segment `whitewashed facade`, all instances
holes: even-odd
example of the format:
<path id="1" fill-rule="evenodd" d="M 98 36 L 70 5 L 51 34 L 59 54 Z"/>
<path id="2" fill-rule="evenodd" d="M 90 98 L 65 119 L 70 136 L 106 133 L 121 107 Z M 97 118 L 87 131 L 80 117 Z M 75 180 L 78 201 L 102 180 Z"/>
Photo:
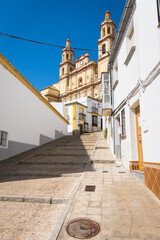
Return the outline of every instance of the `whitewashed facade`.
<path id="1" fill-rule="evenodd" d="M 1 111 L 0 126 L 0 160 L 2 160 L 43 144 L 52 140 L 63 136 L 67 134 L 68 123 L 66 119 L 59 114 L 38 92 L 2 55 L 0 55 L 0 87 L 1 91 L 0 98 L 0 107 Z"/>
<path id="2" fill-rule="evenodd" d="M 154 168 L 158 175 L 160 160 L 160 145 L 159 143 L 160 127 L 159 121 L 160 119 L 160 39 L 159 16 L 158 9 L 159 0 L 127 0 L 115 41 L 113 45 L 111 55 L 109 60 L 110 76 L 112 91 L 112 120 L 109 126 L 110 130 L 112 133 L 108 140 L 111 144 L 112 149 L 117 158 L 117 159 L 121 158 L 124 166 L 131 171 L 137 169 L 144 171 L 146 185 L 160 198 L 160 192 L 155 193 L 155 182 L 149 185 L 147 185 L 151 180 L 149 176 Z M 154 181 L 160 183 L 160 179 Z"/>

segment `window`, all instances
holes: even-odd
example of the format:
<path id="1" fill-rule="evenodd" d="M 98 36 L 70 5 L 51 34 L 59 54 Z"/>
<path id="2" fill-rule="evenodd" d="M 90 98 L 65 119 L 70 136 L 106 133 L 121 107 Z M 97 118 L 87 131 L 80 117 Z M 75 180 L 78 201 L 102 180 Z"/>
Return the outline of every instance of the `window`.
<path id="1" fill-rule="evenodd" d="M 93 115 L 92 116 L 92 126 L 93 126 L 97 127 L 98 125 L 98 117 Z"/>
<path id="2" fill-rule="evenodd" d="M 158 19 L 158 23 L 159 23 L 158 27 L 160 27 L 160 0 L 157 0 L 157 5 Z"/>
<path id="3" fill-rule="evenodd" d="M 102 54 L 105 54 L 106 52 L 106 45 L 104 43 L 102 46 Z"/>
<path id="4" fill-rule="evenodd" d="M 126 36 L 126 58 L 124 64 L 127 66 L 131 59 L 135 51 L 136 47 L 135 48 L 134 35 L 134 25 L 133 20 L 132 20 L 128 29 Z"/>
<path id="5" fill-rule="evenodd" d="M 118 78 L 118 60 L 117 60 L 114 66 L 113 71 L 113 91 L 115 89 L 119 81 Z"/>
<path id="6" fill-rule="evenodd" d="M 67 87 L 69 87 L 69 78 L 67 78 Z"/>
<path id="7" fill-rule="evenodd" d="M 62 68 L 62 77 L 64 74 L 64 68 Z"/>
<path id="8" fill-rule="evenodd" d="M 7 146 L 7 137 L 8 133 L 4 131 L 0 131 L 0 146 L 5 147 Z"/>
<path id="9" fill-rule="evenodd" d="M 81 66 L 83 64 L 83 60 L 81 60 L 80 63 Z"/>
<path id="10" fill-rule="evenodd" d="M 73 69 L 72 70 L 72 66 L 70 69 L 71 73 Z"/>
<path id="11" fill-rule="evenodd" d="M 82 86 L 82 78 L 79 78 L 78 85 L 81 86 Z"/>
<path id="12" fill-rule="evenodd" d="M 70 55 L 66 54 L 66 58 L 68 61 L 69 56 Z"/>
<path id="13" fill-rule="evenodd" d="M 102 37 L 106 36 L 105 35 L 105 28 L 103 28 L 102 31 Z"/>
<path id="14" fill-rule="evenodd" d="M 121 112 L 121 116 L 122 128 L 122 136 L 126 135 L 126 131 L 125 118 L 125 110 L 124 108 Z"/>
<path id="15" fill-rule="evenodd" d="M 109 35 L 110 33 L 110 27 L 108 25 L 107 32 Z"/>

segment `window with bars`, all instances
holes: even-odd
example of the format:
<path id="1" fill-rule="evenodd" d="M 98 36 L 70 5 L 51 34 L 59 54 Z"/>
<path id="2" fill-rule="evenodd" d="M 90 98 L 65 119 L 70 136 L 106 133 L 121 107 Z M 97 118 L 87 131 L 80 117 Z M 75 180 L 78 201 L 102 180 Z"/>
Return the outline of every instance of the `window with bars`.
<path id="1" fill-rule="evenodd" d="M 93 115 L 92 116 L 92 126 L 93 126 L 97 127 L 98 125 L 98 117 Z"/>
<path id="2" fill-rule="evenodd" d="M 8 133 L 4 131 L 0 131 L 0 146 L 5 147 L 7 146 L 7 137 Z"/>
<path id="3" fill-rule="evenodd" d="M 121 112 L 121 116 L 122 128 L 122 136 L 126 135 L 126 130 L 125 117 L 125 110 L 124 108 Z"/>

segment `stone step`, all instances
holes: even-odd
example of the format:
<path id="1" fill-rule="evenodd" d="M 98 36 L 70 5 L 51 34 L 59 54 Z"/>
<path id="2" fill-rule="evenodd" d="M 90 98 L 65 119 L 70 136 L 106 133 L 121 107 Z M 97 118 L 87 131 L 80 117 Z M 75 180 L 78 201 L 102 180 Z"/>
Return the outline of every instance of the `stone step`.
<path id="1" fill-rule="evenodd" d="M 94 148 L 96 149 L 109 149 L 109 147 L 98 146 L 96 147 Z"/>
<path id="2" fill-rule="evenodd" d="M 137 170 L 133 170 L 132 173 L 134 176 L 138 178 L 138 179 L 144 183 L 144 171 Z"/>
<path id="3" fill-rule="evenodd" d="M 44 154 L 46 153 L 42 154 L 38 154 L 38 156 L 89 156 L 92 154 L 82 153 L 72 153 L 74 154 L 70 153 L 66 153 L 62 152 L 64 153 L 52 153 Z"/>
<path id="4" fill-rule="evenodd" d="M 96 163 L 115 163 L 117 161 L 113 160 L 98 160 L 92 159 L 91 162 Z"/>
<path id="5" fill-rule="evenodd" d="M 66 198 L 59 198 L 47 197 L 31 196 L 23 196 L 7 195 L 0 195 L 0 201 L 18 202 L 20 202 L 34 203 L 49 204 L 62 204 L 66 203 L 68 199 Z"/>

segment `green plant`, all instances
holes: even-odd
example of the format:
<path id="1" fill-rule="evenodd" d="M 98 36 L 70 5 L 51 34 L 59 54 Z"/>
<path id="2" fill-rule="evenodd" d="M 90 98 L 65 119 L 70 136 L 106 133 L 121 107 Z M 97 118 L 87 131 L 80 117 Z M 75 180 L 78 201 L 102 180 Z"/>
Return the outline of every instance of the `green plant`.
<path id="1" fill-rule="evenodd" d="M 104 132 L 104 137 L 107 138 L 107 127 Z"/>

